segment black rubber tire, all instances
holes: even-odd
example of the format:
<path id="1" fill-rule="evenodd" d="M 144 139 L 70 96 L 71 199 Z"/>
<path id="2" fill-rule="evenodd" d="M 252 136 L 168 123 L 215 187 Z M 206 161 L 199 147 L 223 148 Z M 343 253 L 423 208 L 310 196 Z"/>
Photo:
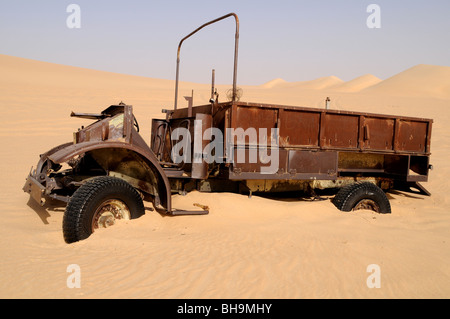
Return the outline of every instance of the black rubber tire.
<path id="1" fill-rule="evenodd" d="M 356 183 L 345 186 L 339 190 L 339 191 L 332 201 L 333 203 L 339 210 L 347 212 L 351 211 L 363 200 L 369 200 L 375 202 L 378 206 L 378 212 L 380 213 L 387 214 L 391 213 L 391 208 L 389 200 L 383 190 L 374 184 L 369 182 L 356 182 Z"/>
<path id="2" fill-rule="evenodd" d="M 93 232 L 92 225 L 95 212 L 100 205 L 106 201 L 112 199 L 119 200 L 126 204 L 130 212 L 130 219 L 141 217 L 145 212 L 143 201 L 140 195 L 135 188 L 125 181 L 118 178 L 105 176 L 96 177 L 88 181 L 77 189 L 71 198 L 65 210 L 63 221 L 63 232 L 65 243 L 73 243 L 88 238 Z"/>

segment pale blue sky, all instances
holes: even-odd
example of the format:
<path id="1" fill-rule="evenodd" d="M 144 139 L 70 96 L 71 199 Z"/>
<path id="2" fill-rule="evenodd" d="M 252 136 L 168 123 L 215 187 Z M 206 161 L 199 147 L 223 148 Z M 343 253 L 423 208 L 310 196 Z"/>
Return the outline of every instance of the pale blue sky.
<path id="1" fill-rule="evenodd" d="M 240 20 L 240 45 L 238 71 L 238 84 L 261 84 L 278 77 L 291 81 L 303 81 L 325 76 L 334 75 L 346 81 L 369 72 L 384 79 L 419 63 L 450 66 L 450 0 L 444 0 L 296 0 L 256 1 L 252 0 L 190 1 L 129 0 L 123 1 L 89 0 L 0 0 L 0 53 L 44 61 L 100 70 L 174 80 L 177 45 L 180 39 L 202 24 L 230 12 L 238 13 Z M 231 84 L 234 42 L 234 21 L 230 18 L 201 31 L 183 45 L 181 56 L 181 80 L 208 83 L 212 67 L 216 69 L 218 83 Z M 66 26 L 67 6 L 73 2 L 81 7 L 81 29 L 70 29 Z M 373 3 L 381 7 L 381 29 L 369 29 L 365 23 L 369 14 L 365 9 Z"/>

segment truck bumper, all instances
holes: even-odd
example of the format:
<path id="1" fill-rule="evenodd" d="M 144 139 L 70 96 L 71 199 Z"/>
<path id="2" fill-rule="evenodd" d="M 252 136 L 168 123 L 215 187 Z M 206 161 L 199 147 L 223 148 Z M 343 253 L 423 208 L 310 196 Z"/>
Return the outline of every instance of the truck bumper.
<path id="1" fill-rule="evenodd" d="M 44 196 L 45 192 L 45 187 L 40 183 L 30 174 L 27 178 L 25 185 L 23 187 L 23 191 L 30 194 L 30 197 L 42 206 L 45 204 L 45 200 Z"/>

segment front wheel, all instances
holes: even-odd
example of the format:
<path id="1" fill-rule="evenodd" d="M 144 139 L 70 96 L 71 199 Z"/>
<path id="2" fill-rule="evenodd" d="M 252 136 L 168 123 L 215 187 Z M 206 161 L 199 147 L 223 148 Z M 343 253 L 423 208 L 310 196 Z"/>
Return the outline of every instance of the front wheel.
<path id="1" fill-rule="evenodd" d="M 63 232 L 65 243 L 73 243 L 87 238 L 97 229 L 112 226 L 116 221 L 121 219 L 128 220 L 140 217 L 145 211 L 142 199 L 138 192 L 129 184 L 123 180 L 115 177 L 102 176 L 91 179 L 81 186 L 72 196 L 66 208 L 63 219 Z"/>
<path id="2" fill-rule="evenodd" d="M 339 209 L 347 212 L 354 210 L 358 210 L 365 209 L 374 211 L 380 213 L 391 213 L 391 208 L 389 200 L 383 190 L 374 184 L 369 182 L 356 182 L 358 183 L 351 184 L 341 188 L 333 200 L 334 205 Z"/>

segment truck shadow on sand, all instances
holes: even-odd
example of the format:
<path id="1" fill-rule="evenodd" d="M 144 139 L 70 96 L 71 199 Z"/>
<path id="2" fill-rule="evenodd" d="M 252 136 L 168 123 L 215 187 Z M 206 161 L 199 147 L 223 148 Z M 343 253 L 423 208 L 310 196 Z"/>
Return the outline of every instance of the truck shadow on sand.
<path id="1" fill-rule="evenodd" d="M 31 208 L 38 216 L 45 225 L 48 225 L 49 223 L 47 219 L 51 216 L 48 211 L 49 210 L 55 210 L 58 208 L 56 207 L 48 207 L 49 205 L 47 204 L 44 206 L 39 205 L 37 202 L 30 197 L 27 203 L 27 206 Z M 61 205 L 62 209 L 64 209 L 65 205 Z"/>

